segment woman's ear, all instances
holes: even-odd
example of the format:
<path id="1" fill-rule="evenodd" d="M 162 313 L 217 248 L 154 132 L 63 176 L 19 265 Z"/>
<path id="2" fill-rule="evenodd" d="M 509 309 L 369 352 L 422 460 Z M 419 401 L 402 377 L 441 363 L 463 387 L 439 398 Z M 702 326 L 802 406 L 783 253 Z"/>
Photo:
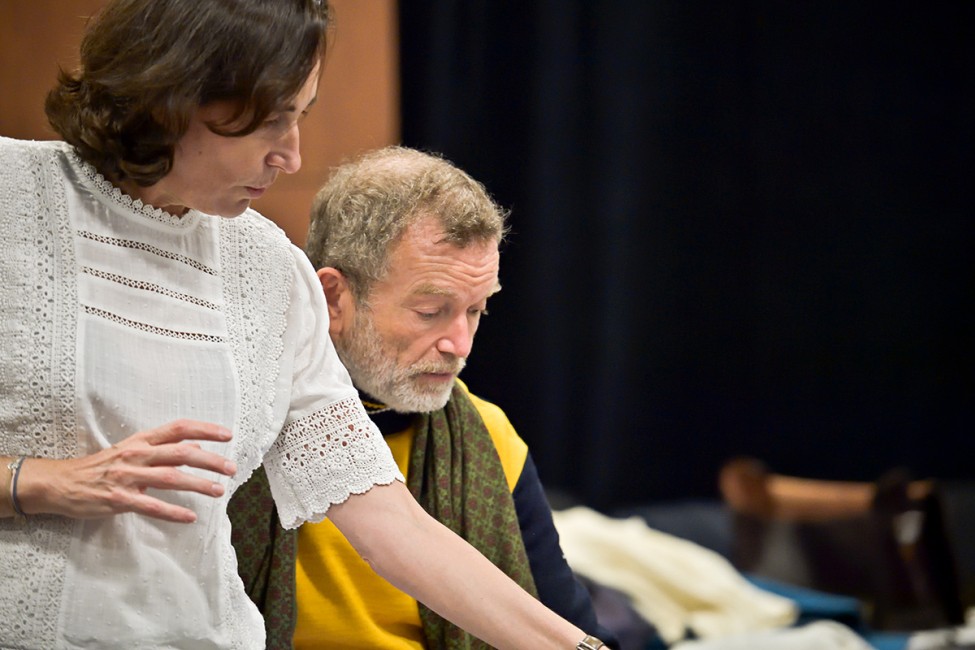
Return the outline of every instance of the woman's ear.
<path id="1" fill-rule="evenodd" d="M 317 271 L 317 275 L 321 284 L 328 305 L 329 319 L 329 333 L 333 336 L 339 335 L 346 327 L 350 327 L 353 321 L 355 305 L 353 296 L 347 280 L 340 270 L 331 267 L 325 267 Z"/>

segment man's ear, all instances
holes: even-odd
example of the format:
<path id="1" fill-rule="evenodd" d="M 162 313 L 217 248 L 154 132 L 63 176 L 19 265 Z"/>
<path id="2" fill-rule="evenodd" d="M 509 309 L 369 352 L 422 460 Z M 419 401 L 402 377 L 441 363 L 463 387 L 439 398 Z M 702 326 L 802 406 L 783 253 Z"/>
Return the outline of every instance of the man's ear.
<path id="1" fill-rule="evenodd" d="M 351 327 L 354 315 L 355 303 L 348 281 L 342 272 L 332 267 L 325 267 L 317 271 L 317 275 L 321 284 L 328 305 L 329 319 L 329 333 L 333 336 L 341 334 L 344 328 Z"/>

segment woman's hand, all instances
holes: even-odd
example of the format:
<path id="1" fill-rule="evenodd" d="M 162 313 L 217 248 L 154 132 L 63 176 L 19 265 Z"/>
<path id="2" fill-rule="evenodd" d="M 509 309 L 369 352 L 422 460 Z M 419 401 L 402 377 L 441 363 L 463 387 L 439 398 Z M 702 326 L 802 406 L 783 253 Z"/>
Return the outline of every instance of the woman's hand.
<path id="1" fill-rule="evenodd" d="M 132 512 L 172 522 L 193 523 L 197 518 L 193 511 L 147 495 L 146 488 L 189 491 L 215 497 L 221 496 L 225 490 L 221 484 L 178 470 L 181 465 L 233 476 L 237 467 L 221 455 L 203 450 L 195 441 L 227 442 L 232 438 L 231 431 L 219 425 L 191 420 L 178 420 L 133 435 L 110 447 L 85 457 L 59 460 L 28 457 L 22 465 L 17 488 L 18 501 L 27 515 L 46 513 L 76 518 L 98 518 L 126 512 Z"/>

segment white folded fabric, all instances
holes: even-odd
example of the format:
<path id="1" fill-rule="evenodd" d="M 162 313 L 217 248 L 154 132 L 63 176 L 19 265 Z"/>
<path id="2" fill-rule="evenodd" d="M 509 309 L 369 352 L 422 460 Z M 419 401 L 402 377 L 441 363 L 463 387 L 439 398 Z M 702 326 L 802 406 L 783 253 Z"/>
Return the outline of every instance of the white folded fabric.
<path id="1" fill-rule="evenodd" d="M 652 529 L 639 517 L 611 518 L 583 506 L 553 513 L 566 558 L 572 570 L 601 584 L 618 590 L 629 596 L 636 611 L 655 627 L 664 641 L 671 645 L 685 638 L 688 629 L 701 639 L 711 639 L 788 626 L 794 623 L 798 614 L 796 604 L 789 599 L 761 590 L 750 583 L 722 556 L 695 543 Z"/>
<path id="2" fill-rule="evenodd" d="M 671 650 L 873 650 L 871 646 L 851 629 L 834 621 L 824 620 L 793 628 L 766 630 L 716 639 L 687 641 L 671 646 Z"/>

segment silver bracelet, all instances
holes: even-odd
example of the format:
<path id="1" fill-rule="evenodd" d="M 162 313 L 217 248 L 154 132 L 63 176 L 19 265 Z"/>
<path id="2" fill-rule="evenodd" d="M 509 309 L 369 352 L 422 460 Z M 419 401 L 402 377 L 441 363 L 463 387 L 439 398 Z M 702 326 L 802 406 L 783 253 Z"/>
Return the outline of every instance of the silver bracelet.
<path id="1" fill-rule="evenodd" d="M 20 456 L 8 464 L 8 468 L 11 472 L 10 494 L 12 506 L 15 514 L 15 519 L 22 521 L 26 521 L 26 514 L 21 508 L 17 494 L 17 488 L 20 471 L 26 456 Z"/>
<path id="2" fill-rule="evenodd" d="M 604 647 L 605 645 L 602 641 L 597 638 L 590 635 L 588 635 L 580 641 L 576 646 L 576 650 L 597 650 Z"/>

